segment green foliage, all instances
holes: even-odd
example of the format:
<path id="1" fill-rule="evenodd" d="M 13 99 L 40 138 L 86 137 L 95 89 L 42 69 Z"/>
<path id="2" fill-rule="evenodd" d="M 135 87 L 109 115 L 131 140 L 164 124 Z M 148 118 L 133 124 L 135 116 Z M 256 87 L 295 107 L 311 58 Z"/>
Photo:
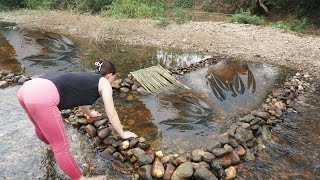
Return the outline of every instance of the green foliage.
<path id="1" fill-rule="evenodd" d="M 264 21 L 265 20 L 261 17 L 254 15 L 251 14 L 250 11 L 240 11 L 242 12 L 232 15 L 232 16 L 229 21 L 233 23 L 237 23 L 250 24 L 259 25 L 263 23 Z"/>
<path id="2" fill-rule="evenodd" d="M 28 8 L 39 9 L 74 9 L 79 11 L 86 12 L 97 13 L 104 9 L 106 6 L 111 4 L 112 0 L 26 0 Z"/>
<path id="3" fill-rule="evenodd" d="M 278 13 L 286 14 L 297 15 L 297 18 L 308 18 L 309 22 L 314 24 L 320 26 L 320 1 L 318 0 L 270 0 L 266 0 L 266 5 L 271 9 Z"/>
<path id="4" fill-rule="evenodd" d="M 25 3 L 24 4 L 24 0 L 0 0 L 0 10 L 8 10 L 15 9 L 20 7 L 24 7 Z"/>
<path id="5" fill-rule="evenodd" d="M 160 6 L 153 5 L 142 2 L 138 0 L 117 0 L 113 1 L 107 12 L 106 10 L 106 15 L 117 18 L 151 18 L 160 17 L 164 15 L 164 8 Z"/>
<path id="6" fill-rule="evenodd" d="M 304 33 L 306 29 L 307 25 L 307 18 L 304 18 L 300 20 L 295 20 L 295 24 L 289 24 L 291 23 L 286 24 L 282 21 L 279 21 L 273 24 L 272 26 L 277 28 L 287 30 L 291 30 Z"/>
<path id="7" fill-rule="evenodd" d="M 191 20 L 192 16 L 188 13 L 182 9 L 180 8 L 176 8 L 175 10 L 174 8 L 173 14 L 173 18 L 174 18 L 176 23 L 178 24 L 182 24 L 190 20 Z"/>
<path id="8" fill-rule="evenodd" d="M 193 6 L 194 5 L 192 0 L 178 0 L 178 1 L 174 3 L 173 7 L 176 8 L 192 8 Z"/>
<path id="9" fill-rule="evenodd" d="M 277 22 L 272 24 L 273 27 L 286 30 L 291 30 L 291 27 L 283 22 L 284 21 L 279 21 Z"/>
<path id="10" fill-rule="evenodd" d="M 214 4 L 212 3 L 206 3 L 202 6 L 202 10 L 206 12 L 214 12 L 216 8 Z"/>

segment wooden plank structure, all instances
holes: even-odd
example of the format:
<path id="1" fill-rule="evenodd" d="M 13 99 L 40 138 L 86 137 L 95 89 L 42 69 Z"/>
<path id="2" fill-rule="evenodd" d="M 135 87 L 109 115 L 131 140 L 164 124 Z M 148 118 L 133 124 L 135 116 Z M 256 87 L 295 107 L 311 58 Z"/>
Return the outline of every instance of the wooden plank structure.
<path id="1" fill-rule="evenodd" d="M 189 88 L 185 85 L 175 79 L 175 77 L 171 75 L 168 71 L 168 70 L 164 69 L 161 65 L 156 65 L 158 66 L 153 66 L 148 68 L 142 69 L 132 72 L 131 73 L 138 82 L 149 92 L 155 95 L 162 91 L 176 91 L 179 89 L 185 89 L 189 90 Z"/>

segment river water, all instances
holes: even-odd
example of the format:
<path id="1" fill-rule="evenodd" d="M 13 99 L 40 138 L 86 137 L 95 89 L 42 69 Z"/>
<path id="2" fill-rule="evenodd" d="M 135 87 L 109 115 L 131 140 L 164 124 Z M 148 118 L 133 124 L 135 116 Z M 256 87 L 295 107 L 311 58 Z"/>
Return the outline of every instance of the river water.
<path id="1" fill-rule="evenodd" d="M 154 148 L 163 150 L 167 153 L 175 152 L 184 153 L 198 147 L 204 147 L 207 141 L 224 131 L 227 126 L 233 123 L 233 119 L 259 107 L 268 94 L 274 89 L 280 86 L 288 73 L 293 71 L 267 64 L 249 63 L 221 55 L 219 63 L 178 77 L 178 79 L 193 90 L 173 94 L 163 93 L 156 96 L 138 96 L 134 94 L 115 93 L 114 97 L 116 108 L 125 128 L 147 138 Z M 115 63 L 119 73 L 118 77 L 123 78 L 132 71 L 160 64 L 165 67 L 187 66 L 206 58 L 210 58 L 211 54 L 205 54 L 153 47 L 131 46 L 126 46 L 116 42 L 95 43 L 82 39 L 71 40 L 64 36 L 43 31 L 23 29 L 16 29 L 14 24 L 1 23 L 0 46 L 0 68 L 36 76 L 47 72 L 68 71 L 91 71 L 94 67 L 94 62 L 101 58 L 107 57 Z M 274 128 L 273 134 L 276 139 L 272 142 L 264 142 L 266 148 L 255 161 L 247 162 L 241 170 L 239 176 L 248 179 L 319 179 L 319 158 L 318 153 L 320 136 L 317 130 L 319 126 L 319 101 L 314 101 L 312 105 L 297 104 L 300 114 L 289 114 L 285 119 L 284 123 Z M 19 86 L 14 86 L 4 89 L 0 89 L 0 154 L 0 178 L 5 179 L 36 179 L 66 178 L 56 165 L 51 151 L 35 137 L 32 125 L 18 103 L 16 96 Z M 114 170 L 108 161 L 101 158 L 99 153 L 89 138 L 66 124 L 67 134 L 71 144 L 71 151 L 85 175 L 108 174 L 109 179 L 128 179 L 129 177 Z M 102 102 L 98 101 L 93 105 L 103 113 Z M 315 100 L 320 97 L 316 95 L 307 99 Z M 231 87 L 236 90 L 225 89 Z"/>

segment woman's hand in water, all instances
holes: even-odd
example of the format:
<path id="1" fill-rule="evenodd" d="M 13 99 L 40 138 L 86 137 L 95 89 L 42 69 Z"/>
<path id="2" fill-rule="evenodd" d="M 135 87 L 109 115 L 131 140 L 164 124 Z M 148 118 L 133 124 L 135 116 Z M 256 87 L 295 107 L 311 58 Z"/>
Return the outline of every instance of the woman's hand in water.
<path id="1" fill-rule="evenodd" d="M 124 131 L 122 135 L 121 136 L 122 139 L 127 139 L 132 137 L 135 138 L 138 136 L 134 133 L 129 131 Z"/>
<path id="2" fill-rule="evenodd" d="M 91 110 L 91 118 L 97 117 L 101 116 L 101 113 L 97 112 L 99 111 Z"/>

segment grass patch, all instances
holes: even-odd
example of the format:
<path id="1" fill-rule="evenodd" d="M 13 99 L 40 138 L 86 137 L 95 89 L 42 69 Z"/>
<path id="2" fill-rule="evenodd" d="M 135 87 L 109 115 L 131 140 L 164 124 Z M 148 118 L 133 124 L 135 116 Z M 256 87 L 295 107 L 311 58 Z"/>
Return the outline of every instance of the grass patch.
<path id="1" fill-rule="evenodd" d="M 164 15 L 164 8 L 159 5 L 158 6 L 149 4 L 135 0 L 116 0 L 112 2 L 111 6 L 109 6 L 107 12 L 106 10 L 104 14 L 111 17 L 120 18 L 152 18 L 163 17 Z"/>
<path id="2" fill-rule="evenodd" d="M 272 24 L 273 27 L 285 30 L 290 30 L 298 32 L 305 33 L 307 26 L 307 18 L 304 18 L 300 20 L 294 20 L 295 23 L 294 24 L 288 23 L 287 24 L 282 21 L 278 21 L 278 22 Z"/>
<path id="3" fill-rule="evenodd" d="M 264 21 L 265 20 L 261 17 L 254 15 L 252 15 L 250 11 L 242 11 L 242 12 L 232 15 L 232 16 L 229 20 L 229 22 L 235 23 L 250 24 L 259 25 L 263 23 Z"/>

